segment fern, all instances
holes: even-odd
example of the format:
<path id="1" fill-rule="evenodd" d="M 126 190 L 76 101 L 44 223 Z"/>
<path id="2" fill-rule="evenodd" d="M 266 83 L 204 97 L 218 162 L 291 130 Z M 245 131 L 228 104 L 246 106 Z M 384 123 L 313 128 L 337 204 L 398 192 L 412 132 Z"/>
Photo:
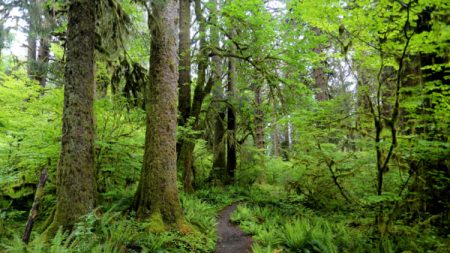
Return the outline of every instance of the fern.
<path id="1" fill-rule="evenodd" d="M 295 250 L 300 250 L 304 248 L 309 239 L 310 234 L 312 227 L 310 223 L 306 220 L 296 220 L 292 223 L 289 223 L 285 225 L 283 235 L 283 240 L 285 245 L 289 248 Z"/>

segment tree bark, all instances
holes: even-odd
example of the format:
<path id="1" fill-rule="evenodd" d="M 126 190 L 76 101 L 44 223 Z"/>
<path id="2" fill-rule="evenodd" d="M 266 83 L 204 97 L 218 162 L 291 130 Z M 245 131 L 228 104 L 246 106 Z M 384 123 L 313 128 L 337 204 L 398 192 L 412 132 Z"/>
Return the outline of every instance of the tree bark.
<path id="1" fill-rule="evenodd" d="M 177 57 L 178 0 L 161 0 L 151 2 L 152 11 L 149 15 L 151 35 L 152 34 L 149 79 L 146 88 L 146 100 L 147 126 L 145 144 L 144 162 L 134 204 L 139 218 L 150 218 L 152 224 L 159 224 L 163 228 L 150 228 L 158 230 L 180 225 L 184 222 L 184 218 L 180 203 L 176 182 L 176 140 L 178 61 Z"/>
<path id="2" fill-rule="evenodd" d="M 194 158 L 195 140 L 188 140 L 183 142 L 178 160 L 179 165 L 177 165 L 183 167 L 182 173 L 183 171 L 183 183 L 184 189 L 186 193 L 192 193 L 194 192 L 194 188 L 193 183 L 195 178 L 193 165 L 194 163 Z"/>
<path id="3" fill-rule="evenodd" d="M 325 72 L 324 66 L 328 65 L 327 64 L 324 60 L 320 61 L 319 65 L 314 67 L 312 72 L 315 83 L 314 84 L 315 92 L 315 96 L 316 100 L 320 101 L 324 101 L 329 99 L 328 83 L 328 78 Z M 312 50 L 319 56 L 323 53 L 324 48 L 325 47 L 321 44 Z M 318 28 L 313 28 L 313 32 L 314 30 L 316 34 L 318 37 L 321 33 L 321 32 Z"/>
<path id="4" fill-rule="evenodd" d="M 226 113 L 226 108 L 220 102 L 216 102 L 215 107 L 216 111 L 214 121 L 213 153 L 213 162 L 211 175 L 211 179 L 216 183 L 223 183 L 223 179 L 226 178 L 226 160 L 225 145 L 226 141 L 225 136 L 225 127 L 224 125 Z M 222 59 L 217 55 L 212 56 L 213 79 L 214 87 L 213 92 L 214 100 L 219 101 L 224 101 L 224 91 L 222 85 Z M 217 48 L 220 46 L 220 36 L 218 26 L 218 5 L 217 0 L 210 0 L 210 22 L 213 24 L 210 31 L 211 35 L 211 46 Z"/>
<path id="5" fill-rule="evenodd" d="M 259 84 L 254 86 L 255 98 L 255 116 L 254 120 L 255 128 L 255 144 L 257 148 L 261 150 L 265 148 L 264 131 L 264 112 L 262 109 L 262 88 Z"/>
<path id="6" fill-rule="evenodd" d="M 36 67 L 37 45 L 37 26 L 39 23 L 39 18 L 37 2 L 36 0 L 30 0 L 27 5 L 28 13 L 28 21 L 27 54 L 27 74 L 30 79 L 34 79 L 36 74 L 35 71 Z"/>
<path id="7" fill-rule="evenodd" d="M 288 161 L 289 159 L 290 144 L 289 137 L 289 122 L 287 122 L 283 130 L 283 141 L 281 142 L 282 156 L 283 160 Z"/>
<path id="8" fill-rule="evenodd" d="M 41 0 L 39 0 L 39 9 L 40 21 L 39 34 L 40 34 L 38 55 L 37 56 L 37 72 L 36 79 L 42 87 L 46 87 L 49 60 L 50 54 L 51 29 L 53 26 L 54 21 L 49 12 L 47 8 L 41 6 Z"/>
<path id="9" fill-rule="evenodd" d="M 228 101 L 227 116 L 227 153 L 227 183 L 231 183 L 234 182 L 235 172 L 237 163 L 236 144 L 236 115 L 235 110 L 233 107 L 233 100 L 235 95 L 236 77 L 236 59 L 231 56 L 228 60 L 228 70 L 227 97 Z M 234 54 L 236 49 L 233 44 L 231 47 L 231 53 Z M 232 36 L 234 36 L 236 32 L 232 29 Z"/>
<path id="10" fill-rule="evenodd" d="M 214 126 L 213 155 L 214 153 L 213 160 L 213 166 L 211 174 L 211 177 L 214 181 L 223 183 L 223 180 L 226 176 L 226 164 L 227 164 L 226 160 L 225 145 L 226 141 L 225 136 L 225 129 L 224 125 L 225 119 L 225 112 L 219 111 L 216 116 Z"/>
<path id="11" fill-rule="evenodd" d="M 40 86 L 45 87 L 47 82 L 48 65 L 49 61 L 50 51 L 50 40 L 49 36 L 45 36 L 40 39 L 40 45 L 39 49 L 37 62 L 39 67 L 38 76 L 37 74 L 36 78 L 39 82 Z"/>
<path id="12" fill-rule="evenodd" d="M 2 50 L 4 49 L 5 45 L 6 38 L 7 34 L 7 32 L 4 26 L 5 21 L 1 20 L 3 21 L 0 21 L 0 59 L 2 59 Z"/>
<path id="13" fill-rule="evenodd" d="M 96 202 L 96 186 L 94 160 L 94 115 L 93 111 L 94 89 L 94 53 L 95 39 L 96 5 L 95 1 L 85 0 L 75 0 L 70 2 L 68 18 L 67 57 L 65 72 L 66 83 L 64 89 L 64 97 L 63 120 L 61 153 L 57 173 L 57 204 L 53 222 L 47 230 L 50 236 L 55 233 L 58 227 L 62 226 L 64 230 L 72 228 L 79 218 L 94 209 Z"/>
<path id="14" fill-rule="evenodd" d="M 328 79 L 325 72 L 323 67 L 319 66 L 313 69 L 313 77 L 315 81 L 315 96 L 316 100 L 320 101 L 324 101 L 329 99 L 328 90 Z"/>
<path id="15" fill-rule="evenodd" d="M 192 127 L 194 131 L 200 130 L 199 120 L 201 109 L 204 99 L 211 91 L 213 83 L 212 78 L 206 82 L 206 71 L 208 64 L 206 50 L 206 22 L 202 13 L 201 2 L 200 0 L 195 0 L 195 13 L 199 26 L 199 47 L 200 45 L 199 51 L 197 73 L 197 80 L 190 115 L 194 120 Z M 189 136 L 181 145 L 180 154 L 178 158 L 177 165 L 183 173 L 183 181 L 186 192 L 193 192 L 194 170 L 193 166 L 194 160 L 193 156 L 195 147 L 195 139 L 198 136 Z"/>
<path id="16" fill-rule="evenodd" d="M 179 125 L 183 126 L 186 122 L 190 114 L 191 106 L 191 78 L 190 74 L 191 68 L 191 56 L 190 45 L 191 47 L 190 28 L 191 13 L 190 8 L 190 0 L 180 0 L 180 9 L 179 13 L 180 21 L 179 46 L 180 61 L 178 86 L 179 90 L 178 105 L 178 109 L 181 114 L 179 120 Z"/>
<path id="17" fill-rule="evenodd" d="M 277 111 L 276 101 L 273 101 L 272 110 L 273 108 L 272 118 L 273 116 L 272 123 L 272 131 L 271 135 L 272 147 L 272 155 L 275 156 L 279 156 L 280 154 L 280 140 L 279 135 L 280 135 L 279 131 L 279 127 L 277 121 L 277 115 L 276 111 Z"/>

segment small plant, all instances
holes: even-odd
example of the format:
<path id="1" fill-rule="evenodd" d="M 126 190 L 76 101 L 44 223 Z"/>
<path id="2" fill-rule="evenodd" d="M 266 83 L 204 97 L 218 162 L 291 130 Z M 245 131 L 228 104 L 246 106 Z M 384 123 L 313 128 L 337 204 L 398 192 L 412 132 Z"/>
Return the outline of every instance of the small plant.
<path id="1" fill-rule="evenodd" d="M 258 244 L 254 244 L 253 246 L 252 244 L 252 252 L 255 253 L 280 253 L 284 251 L 281 249 L 273 249 L 270 245 L 268 246 L 262 246 Z"/>
<path id="2" fill-rule="evenodd" d="M 282 237 L 279 234 L 278 227 L 270 227 L 272 228 L 264 229 L 260 229 L 253 238 L 260 244 L 263 245 L 267 245 L 268 249 L 272 246 L 280 245 L 282 241 Z"/>
<path id="3" fill-rule="evenodd" d="M 251 209 L 245 205 L 240 205 L 236 208 L 238 209 L 230 216 L 231 221 L 236 223 L 242 221 L 255 221 L 255 217 L 254 217 Z"/>
<path id="4" fill-rule="evenodd" d="M 291 249 L 295 250 L 299 250 L 303 249 L 310 238 L 309 238 L 312 227 L 309 221 L 302 219 L 304 220 L 297 220 L 292 223 L 288 223 L 284 226 L 283 237 L 283 241 L 286 246 Z"/>

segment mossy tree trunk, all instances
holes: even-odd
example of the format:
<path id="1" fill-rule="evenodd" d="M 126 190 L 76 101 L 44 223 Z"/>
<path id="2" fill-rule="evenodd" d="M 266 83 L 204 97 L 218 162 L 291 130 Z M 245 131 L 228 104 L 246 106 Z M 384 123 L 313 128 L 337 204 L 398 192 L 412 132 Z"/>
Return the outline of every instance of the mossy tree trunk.
<path id="1" fill-rule="evenodd" d="M 135 207 L 139 218 L 149 218 L 160 225 L 172 227 L 180 225 L 184 220 L 176 184 L 176 141 L 177 105 L 178 58 L 177 54 L 178 0 L 160 0 L 151 2 L 152 11 L 149 15 L 151 35 L 152 34 L 149 79 L 145 91 L 146 101 L 147 125 L 145 144 L 144 162 L 137 192 L 135 196 Z"/>
<path id="2" fill-rule="evenodd" d="M 232 183 L 234 180 L 236 167 L 237 163 L 236 146 L 236 113 L 233 107 L 233 100 L 235 96 L 236 82 L 236 74 L 237 76 L 236 67 L 236 59 L 231 56 L 228 60 L 228 70 L 227 97 L 228 101 L 227 116 L 227 132 L 228 130 L 227 139 L 227 183 Z M 234 54 L 237 48 L 233 45 L 231 47 L 231 52 Z M 236 31 L 232 29 L 232 36 L 236 35 Z"/>
<path id="3" fill-rule="evenodd" d="M 435 116 L 439 111 L 439 105 L 445 104 L 446 96 L 442 96 L 448 89 L 448 80 L 450 76 L 450 55 L 447 53 L 441 54 L 438 52 L 429 52 L 412 56 L 405 74 L 410 78 L 408 86 L 412 86 L 419 90 L 419 93 L 422 98 L 421 104 L 416 110 L 417 115 L 413 115 L 410 120 L 411 121 L 409 129 L 415 131 L 411 135 L 430 142 L 435 142 L 448 143 L 449 139 L 448 129 L 448 125 L 438 122 L 443 119 Z M 442 218 L 434 222 L 436 224 L 449 224 L 450 215 L 450 211 L 448 207 L 450 204 L 450 184 L 444 182 L 449 180 L 450 176 L 450 172 L 448 160 L 448 156 L 442 155 L 431 155 L 418 161 L 414 159 L 409 160 L 410 168 L 410 172 L 414 180 L 409 189 L 410 193 L 411 205 L 415 217 L 421 216 L 425 213 L 431 215 L 442 214 Z M 433 24 L 440 22 L 448 26 L 450 25 L 450 19 L 444 13 L 437 10 L 427 11 L 423 10 L 417 22 L 416 33 L 421 34 L 433 31 Z M 403 110 L 401 117 L 405 118 L 408 116 Z M 404 100 L 407 92 L 402 91 Z M 433 66 L 441 65 L 441 68 L 434 68 Z"/>
<path id="4" fill-rule="evenodd" d="M 38 2 L 35 0 L 31 0 L 27 2 L 28 20 L 28 24 L 27 47 L 27 74 L 30 79 L 35 79 L 35 71 L 37 52 L 37 26 L 39 23 L 39 19 Z"/>
<path id="5" fill-rule="evenodd" d="M 272 131 L 271 135 L 272 149 L 272 155 L 277 157 L 278 156 L 280 155 L 280 141 L 279 134 L 280 136 L 279 126 L 277 122 L 278 121 L 277 108 L 277 103 L 274 99 L 272 102 L 273 103 L 272 106 L 273 111 L 272 112 Z"/>
<path id="6" fill-rule="evenodd" d="M 48 68 L 50 53 L 51 31 L 54 25 L 54 21 L 52 16 L 51 16 L 47 7 L 40 6 L 40 23 L 39 32 L 40 36 L 39 43 L 39 48 L 37 54 L 37 74 L 36 79 L 42 87 L 46 87 L 47 79 Z"/>
<path id="7" fill-rule="evenodd" d="M 206 37 L 206 21 L 202 11 L 201 0 L 195 0 L 194 4 L 195 8 L 195 13 L 199 27 L 199 50 L 197 70 L 197 80 L 192 103 L 191 110 L 189 116 L 194 118 L 192 128 L 195 131 L 202 129 L 199 123 L 200 119 L 201 108 L 204 100 L 207 95 L 210 94 L 213 84 L 212 77 L 206 82 L 206 72 L 208 65 Z M 178 163 L 178 167 L 183 173 L 183 183 L 185 191 L 189 193 L 194 192 L 193 184 L 195 175 L 193 166 L 194 162 L 195 139 L 199 137 L 196 135 L 192 135 L 182 141 L 180 152 L 177 163 Z"/>
<path id="8" fill-rule="evenodd" d="M 289 133 L 289 122 L 287 122 L 283 130 L 283 136 L 282 134 L 283 139 L 281 143 L 282 159 L 286 161 L 289 161 L 290 143 L 289 138 L 290 140 Z"/>
<path id="9" fill-rule="evenodd" d="M 215 108 L 213 144 L 213 162 L 211 175 L 211 179 L 216 183 L 223 183 L 222 181 L 226 176 L 226 172 L 225 133 L 225 127 L 224 125 L 226 113 L 226 108 L 221 104 L 224 99 L 224 90 L 222 84 L 222 60 L 220 56 L 214 55 L 212 58 L 212 64 L 213 74 L 212 76 L 214 85 L 213 94 L 215 102 L 214 106 Z M 211 39 L 211 46 L 215 48 L 220 48 L 220 36 L 218 26 L 218 6 L 217 0 L 209 0 L 210 22 L 213 24 L 210 29 Z"/>
<path id="10" fill-rule="evenodd" d="M 47 73 L 50 50 L 50 41 L 51 37 L 50 33 L 51 25 L 51 18 L 45 5 L 45 1 L 41 0 L 31 0 L 27 3 L 28 19 L 27 56 L 27 72 L 29 77 L 39 82 L 42 87 L 46 86 Z M 38 45 L 38 40 L 39 42 L 39 48 Z"/>
<path id="11" fill-rule="evenodd" d="M 5 30 L 4 23 L 6 21 L 0 21 L 0 59 L 2 59 L 2 51 L 5 47 L 5 40 L 6 40 L 5 38 L 7 34 L 7 31 Z"/>
<path id="12" fill-rule="evenodd" d="M 222 183 L 223 179 L 226 178 L 226 160 L 225 145 L 226 141 L 225 136 L 225 129 L 224 125 L 225 119 L 225 112 L 219 111 L 216 116 L 214 125 L 213 148 L 213 162 L 211 175 L 211 179 L 216 183 Z"/>
<path id="13" fill-rule="evenodd" d="M 327 64 L 326 60 L 321 60 L 318 64 L 318 65 L 313 68 L 312 73 L 314 81 L 314 86 L 315 92 L 314 90 L 316 100 L 320 101 L 324 101 L 329 99 L 328 79 L 325 68 Z M 312 50 L 320 57 L 323 57 L 320 55 L 324 54 L 325 48 L 323 44 L 320 44 Z M 315 35 L 320 36 L 322 32 L 317 28 L 313 28 L 313 31 L 317 34 Z"/>
<path id="14" fill-rule="evenodd" d="M 265 144 L 264 135 L 265 137 L 264 128 L 264 112 L 262 108 L 262 86 L 257 84 L 255 84 L 253 88 L 253 89 L 255 93 L 255 115 L 254 119 L 255 131 L 254 136 L 255 134 L 254 140 L 255 138 L 255 144 L 258 149 L 262 150 L 265 148 Z"/>
<path id="15" fill-rule="evenodd" d="M 180 113 L 180 117 L 178 119 L 178 124 L 184 127 L 191 114 L 191 70 L 191 52 L 190 23 L 191 17 L 190 0 L 180 0 L 179 7 L 179 15 L 180 23 L 179 27 L 180 31 L 179 36 L 179 58 L 180 56 L 178 87 L 179 89 L 178 104 L 178 109 Z M 182 139 L 177 142 L 177 149 L 178 159 L 182 167 L 185 190 L 189 193 L 193 191 L 192 183 L 194 175 L 192 168 L 193 158 L 193 143 L 187 143 Z M 189 168 L 187 170 L 183 168 Z"/>
<path id="16" fill-rule="evenodd" d="M 37 61 L 39 70 L 36 78 L 39 82 L 39 84 L 43 87 L 45 87 L 47 83 L 48 63 L 49 63 L 50 51 L 50 38 L 48 37 L 44 37 L 40 39 L 40 46 L 39 48 Z"/>
<path id="17" fill-rule="evenodd" d="M 60 225 L 65 229 L 71 229 L 80 217 L 93 210 L 96 201 L 96 186 L 94 160 L 94 115 L 93 111 L 94 89 L 94 58 L 96 11 L 96 2 L 89 0 L 75 0 L 70 3 L 68 18 L 67 45 L 67 61 L 65 71 L 64 103 L 61 152 L 57 172 L 57 203 L 53 221 L 47 231 L 51 236 Z"/>
<path id="18" fill-rule="evenodd" d="M 178 109 L 180 113 L 179 124 L 183 126 L 186 122 L 190 114 L 191 106 L 191 77 L 190 73 L 191 69 L 191 55 L 190 45 L 191 47 L 190 28 L 191 13 L 190 8 L 190 0 L 180 0 L 180 9 L 179 14 L 180 22 L 179 45 L 180 62 L 179 71 L 179 76 L 178 85 L 179 89 L 178 104 Z"/>
<path id="19" fill-rule="evenodd" d="M 313 70 L 312 72 L 314 80 L 315 96 L 316 100 L 320 101 L 324 101 L 329 99 L 328 88 L 328 79 L 327 77 L 323 66 L 316 66 Z M 319 48 L 315 48 L 314 51 L 319 54 L 323 51 Z M 321 65 L 325 64 L 324 60 L 323 62 L 322 60 Z"/>

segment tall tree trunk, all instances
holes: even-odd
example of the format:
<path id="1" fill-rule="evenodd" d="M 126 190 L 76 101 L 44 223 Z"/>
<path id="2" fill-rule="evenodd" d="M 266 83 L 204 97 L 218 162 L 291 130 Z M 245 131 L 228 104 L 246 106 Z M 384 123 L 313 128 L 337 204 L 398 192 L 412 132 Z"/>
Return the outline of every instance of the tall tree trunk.
<path id="1" fill-rule="evenodd" d="M 262 88 L 259 84 L 254 86 L 255 98 L 255 116 L 254 120 L 255 128 L 255 144 L 257 148 L 261 150 L 265 148 L 264 131 L 264 112 L 262 109 Z"/>
<path id="2" fill-rule="evenodd" d="M 49 59 L 50 53 L 51 29 L 53 26 L 54 21 L 49 12 L 48 9 L 44 8 L 43 6 L 39 6 L 40 20 L 40 25 L 39 32 L 40 36 L 39 43 L 39 48 L 37 58 L 37 67 L 36 65 L 37 70 L 36 79 L 42 87 L 46 86 Z M 40 0 L 37 2 L 41 5 Z"/>
<path id="3" fill-rule="evenodd" d="M 191 78 L 190 74 L 191 68 L 191 53 L 190 48 L 191 44 L 190 31 L 190 23 L 191 17 L 190 4 L 190 0 L 180 0 L 179 18 L 180 20 L 179 47 L 180 60 L 178 85 L 179 89 L 178 105 L 178 109 L 181 115 L 179 119 L 179 123 L 182 127 L 185 124 L 189 116 L 191 108 Z"/>
<path id="4" fill-rule="evenodd" d="M 283 140 L 281 143 L 282 152 L 282 156 L 283 160 L 288 161 L 289 159 L 290 144 L 289 137 L 289 122 L 287 122 L 284 129 L 283 134 Z"/>
<path id="5" fill-rule="evenodd" d="M 213 161 L 213 166 L 211 174 L 211 178 L 217 182 L 223 183 L 223 179 L 226 178 L 226 168 L 227 161 L 226 163 L 225 142 L 226 144 L 225 133 L 226 133 L 224 125 L 226 113 L 222 111 L 218 111 L 216 116 L 214 126 L 214 131 L 213 154 L 214 152 Z"/>
<path id="6" fill-rule="evenodd" d="M 450 57 L 448 53 L 444 54 L 435 52 L 431 52 L 427 53 L 423 52 L 412 59 L 408 64 L 413 64 L 407 72 L 411 72 L 411 76 L 417 80 L 408 80 L 411 86 L 416 86 L 420 91 L 418 96 L 422 97 L 421 105 L 417 107 L 416 112 L 412 121 L 414 133 L 412 135 L 427 141 L 446 143 L 449 141 L 448 124 L 437 121 L 442 121 L 442 117 L 436 117 L 440 105 L 448 103 L 448 96 L 442 96 L 448 89 L 448 80 L 450 76 L 450 67 L 448 64 L 450 61 Z M 438 226 L 445 227 L 443 224 L 449 224 L 450 212 L 448 207 L 450 204 L 450 198 L 448 193 L 450 190 L 450 184 L 442 182 L 448 182 L 450 175 L 448 156 L 443 153 L 440 155 L 428 156 L 417 161 L 413 158 L 410 162 L 410 171 L 413 175 L 414 180 L 410 188 L 410 198 L 416 200 L 412 202 L 412 208 L 415 212 L 414 216 L 421 216 L 426 213 L 430 215 L 440 214 L 442 218 L 432 223 Z M 433 24 L 441 22 L 448 27 L 450 24 L 450 20 L 444 12 L 431 8 L 433 11 L 423 10 L 418 20 L 415 32 L 419 34 L 434 31 Z M 442 48 L 449 48 L 449 42 L 446 41 L 447 45 Z M 433 66 L 441 65 L 441 68 L 434 68 Z"/>
<path id="7" fill-rule="evenodd" d="M 194 98 L 192 103 L 191 114 L 190 116 L 196 118 L 195 122 L 198 122 L 198 117 L 199 117 L 203 101 L 206 95 L 210 93 L 212 84 L 208 85 L 206 82 L 206 70 L 208 66 L 208 62 L 206 50 L 206 21 L 203 15 L 201 4 L 201 0 L 195 0 L 195 13 L 199 26 L 199 50 L 197 72 L 197 83 L 194 92 Z"/>
<path id="8" fill-rule="evenodd" d="M 367 99 L 366 95 L 367 91 L 366 89 L 369 84 L 374 81 L 369 79 L 367 73 L 370 72 L 359 65 L 361 64 L 356 62 L 355 67 L 357 74 L 356 93 L 357 97 L 356 98 L 357 112 L 355 119 L 355 126 L 356 134 L 355 139 L 362 138 L 368 138 L 368 134 L 363 127 L 365 122 L 372 120 L 367 117 L 367 115 L 370 115 L 370 100 Z M 362 147 L 355 144 L 355 148 L 362 150 Z"/>
<path id="9" fill-rule="evenodd" d="M 145 94 L 146 98 L 147 128 L 145 142 L 144 162 L 134 204 L 139 218 L 150 218 L 152 224 L 160 224 L 164 230 L 166 226 L 172 227 L 181 225 L 184 221 L 183 213 L 181 207 L 176 182 L 176 141 L 177 107 L 178 57 L 177 55 L 178 0 L 160 0 L 151 2 L 152 11 L 149 15 L 151 35 L 152 34 L 149 79 Z M 151 229 L 162 229 L 160 227 Z"/>
<path id="10" fill-rule="evenodd" d="M 47 37 L 42 37 L 40 40 L 40 45 L 39 49 L 37 62 L 39 66 L 38 69 L 39 69 L 38 74 L 36 78 L 39 82 L 40 86 L 45 87 L 46 85 L 47 79 L 48 67 L 50 52 L 50 45 L 49 40 L 50 40 L 49 36 Z"/>
<path id="11" fill-rule="evenodd" d="M 280 154 L 280 140 L 279 135 L 280 135 L 279 131 L 279 127 L 277 121 L 277 113 L 276 115 L 277 110 L 276 101 L 273 101 L 272 110 L 273 119 L 272 120 L 272 131 L 271 135 L 272 147 L 272 155 L 275 156 L 279 156 Z"/>
<path id="12" fill-rule="evenodd" d="M 29 32 L 28 30 L 28 55 L 27 59 L 28 63 L 28 76 L 33 79 L 38 81 L 42 88 L 46 86 L 47 73 L 50 51 L 50 42 L 51 36 L 50 34 L 51 18 L 44 8 L 42 0 L 30 0 L 28 4 Z M 39 40 L 39 48 L 37 45 Z"/>
<path id="13" fill-rule="evenodd" d="M 211 91 L 213 83 L 212 79 L 209 79 L 206 83 L 206 70 L 208 65 L 206 49 L 206 21 L 203 15 L 200 0 L 195 0 L 195 12 L 197 20 L 199 24 L 199 34 L 200 38 L 199 43 L 199 56 L 197 71 L 197 83 L 194 92 L 194 96 L 190 113 L 190 117 L 194 118 L 192 129 L 196 131 L 200 130 L 199 120 L 201 109 L 204 99 Z M 185 191 L 189 193 L 194 191 L 193 187 L 194 175 L 194 167 L 193 169 L 194 158 L 195 140 L 198 136 L 191 136 L 188 139 L 183 141 L 177 163 L 181 171 L 183 171 L 183 182 Z"/>
<path id="14" fill-rule="evenodd" d="M 53 222 L 47 230 L 50 236 L 61 226 L 65 229 L 71 229 L 80 217 L 93 210 L 96 202 L 96 186 L 94 160 L 94 116 L 93 111 L 94 89 L 94 58 L 96 11 L 96 2 L 89 0 L 75 0 L 70 3 L 68 18 L 67 59 L 65 71 L 65 77 L 63 119 L 61 153 L 57 173 L 57 204 Z"/>
<path id="15" fill-rule="evenodd" d="M 0 20 L 0 61 L 2 58 L 2 50 L 3 50 L 5 46 L 6 36 L 7 36 L 7 32 L 4 26 L 4 22 L 6 22 L 2 20 L 1 22 Z"/>
<path id="16" fill-rule="evenodd" d="M 236 59 L 231 56 L 228 60 L 228 70 L 227 97 L 228 101 L 227 116 L 227 132 L 228 130 L 227 139 L 227 176 L 228 183 L 232 183 L 234 180 L 236 167 L 237 163 L 236 144 L 236 115 L 235 111 L 233 107 L 233 100 L 235 96 L 236 76 Z M 232 54 L 234 54 L 236 49 L 232 44 L 231 49 Z M 232 29 L 232 36 L 234 36 L 236 32 Z"/>
<path id="17" fill-rule="evenodd" d="M 314 67 L 312 72 L 314 80 L 315 96 L 315 98 L 319 101 L 324 101 L 329 99 L 328 82 L 328 78 L 325 72 L 324 66 L 328 65 L 327 64 L 326 61 L 322 60 L 323 61 L 320 61 L 319 65 Z M 320 54 L 322 54 L 324 50 L 324 46 L 321 44 L 312 50 L 320 57 Z M 321 32 L 318 28 L 313 28 L 313 32 L 314 30 L 316 34 L 318 37 L 321 33 Z"/>
<path id="18" fill-rule="evenodd" d="M 323 67 L 315 67 L 313 70 L 313 75 L 315 82 L 315 98 L 319 101 L 324 101 L 329 99 L 328 90 L 328 81 Z"/>
<path id="19" fill-rule="evenodd" d="M 37 45 L 37 26 L 39 23 L 38 5 L 36 0 L 29 0 L 27 7 L 28 11 L 28 21 L 27 54 L 27 74 L 30 79 L 34 79 L 36 74 L 35 71 L 36 67 Z"/>
<path id="20" fill-rule="evenodd" d="M 217 54 L 212 57 L 213 76 L 212 76 L 214 84 L 213 95 L 216 101 L 215 106 L 217 112 L 215 115 L 214 121 L 213 158 L 213 163 L 211 177 L 215 182 L 223 183 L 222 181 L 226 176 L 226 163 L 225 142 L 225 127 L 224 125 L 226 113 L 226 109 L 221 102 L 224 98 L 224 93 L 222 85 L 222 59 Z M 218 27 L 215 25 L 218 25 L 218 6 L 217 0 L 210 0 L 210 14 L 211 12 L 210 20 L 212 24 L 210 32 L 211 34 L 211 46 L 217 48 L 220 46 L 220 36 Z"/>

